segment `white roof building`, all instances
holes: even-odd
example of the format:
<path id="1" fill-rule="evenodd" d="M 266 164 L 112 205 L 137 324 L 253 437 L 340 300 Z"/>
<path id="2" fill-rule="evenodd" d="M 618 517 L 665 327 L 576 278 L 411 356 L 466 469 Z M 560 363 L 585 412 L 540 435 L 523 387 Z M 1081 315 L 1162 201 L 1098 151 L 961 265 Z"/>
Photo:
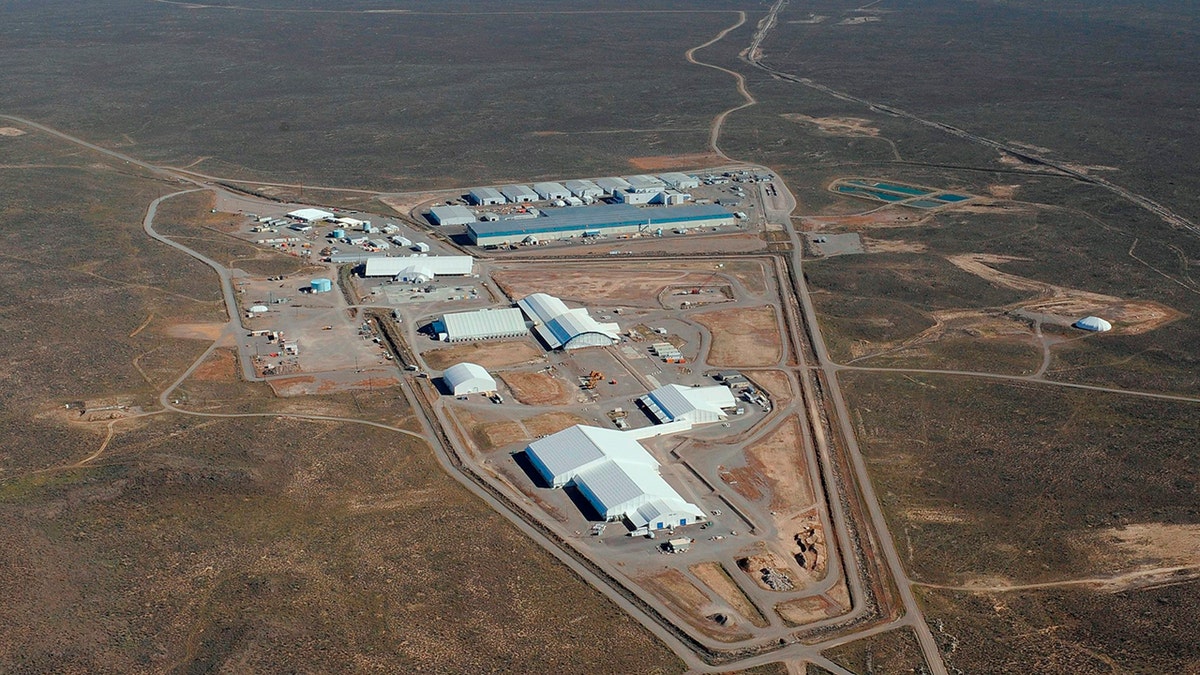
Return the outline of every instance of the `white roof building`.
<path id="1" fill-rule="evenodd" d="M 630 187 L 629 181 L 619 177 L 606 177 L 596 179 L 595 184 L 603 190 L 605 194 L 611 194 L 615 192 L 624 190 Z"/>
<path id="2" fill-rule="evenodd" d="M 464 362 L 452 366 L 443 372 L 443 380 L 446 387 L 456 396 L 460 396 L 475 393 L 491 392 L 497 389 L 495 380 L 484 368 L 474 363 Z"/>
<path id="3" fill-rule="evenodd" d="M 568 180 L 563 184 L 573 195 L 579 198 L 591 197 L 592 198 L 598 198 L 606 192 L 592 180 Z"/>
<path id="4" fill-rule="evenodd" d="M 542 293 L 535 293 L 519 300 L 517 304 L 534 325 L 534 330 L 551 349 L 573 349 L 594 346 L 608 346 L 620 340 L 618 323 L 600 323 L 591 317 L 586 308 L 569 309 L 559 298 Z"/>
<path id="5" fill-rule="evenodd" d="M 666 185 L 664 182 L 656 177 L 648 175 L 635 175 L 626 177 L 630 189 L 636 192 L 660 192 Z"/>
<path id="6" fill-rule="evenodd" d="M 625 519 L 636 529 L 663 529 L 691 524 L 703 520 L 703 510 L 687 501 L 663 479 L 659 472 L 659 463 L 630 435 L 621 431 L 578 425 L 531 443 L 526 450 L 526 455 L 537 472 L 552 487 L 574 486 L 605 520 Z"/>
<path id="7" fill-rule="evenodd" d="M 430 209 L 430 215 L 435 224 L 440 225 L 464 225 L 475 222 L 478 220 L 473 212 L 464 206 L 460 205 L 452 205 L 448 206 L 438 206 Z"/>
<path id="8" fill-rule="evenodd" d="M 562 185 L 556 182 L 540 182 L 533 185 L 533 189 L 539 196 L 542 200 L 565 199 L 572 194 Z"/>
<path id="9" fill-rule="evenodd" d="M 469 201 L 477 205 L 497 205 L 506 203 L 506 198 L 500 191 L 490 187 L 473 188 L 467 195 Z"/>
<path id="10" fill-rule="evenodd" d="M 335 215 L 325 211 L 313 208 L 304 208 L 288 213 L 289 217 L 305 222 L 313 222 L 329 220 L 333 220 Z"/>
<path id="11" fill-rule="evenodd" d="M 1095 332 L 1105 332 L 1112 329 L 1112 324 L 1106 320 L 1102 318 L 1094 316 L 1089 316 L 1077 321 L 1073 326 L 1079 329 Z"/>
<path id="12" fill-rule="evenodd" d="M 730 389 L 724 386 L 685 387 L 677 384 L 671 384 L 658 388 L 637 400 L 648 410 L 658 423 L 685 421 L 695 424 L 711 423 L 726 419 L 725 410 L 737 407 L 737 403 Z"/>
<path id="13" fill-rule="evenodd" d="M 473 270 L 473 258 L 469 256 L 414 256 L 392 257 L 377 256 L 368 258 L 365 263 L 364 276 L 371 277 L 389 276 L 416 283 L 423 283 L 437 276 L 452 275 L 470 275 Z M 423 276 L 423 280 L 416 279 Z"/>
<path id="14" fill-rule="evenodd" d="M 452 342 L 519 337 L 526 335 L 528 331 L 521 309 L 511 307 L 500 309 L 485 309 L 474 311 L 445 314 L 440 320 L 439 332 L 445 333 L 447 341 Z"/>
<path id="15" fill-rule="evenodd" d="M 658 178 L 674 189 L 681 190 L 695 188 L 699 187 L 700 181 L 696 178 L 687 174 L 679 172 L 669 172 L 667 173 L 659 174 Z"/>
<path id="16" fill-rule="evenodd" d="M 537 193 L 532 190 L 527 186 L 523 185 L 508 185 L 500 189 L 501 194 L 509 201 L 513 203 L 521 203 L 537 201 L 538 197 Z"/>

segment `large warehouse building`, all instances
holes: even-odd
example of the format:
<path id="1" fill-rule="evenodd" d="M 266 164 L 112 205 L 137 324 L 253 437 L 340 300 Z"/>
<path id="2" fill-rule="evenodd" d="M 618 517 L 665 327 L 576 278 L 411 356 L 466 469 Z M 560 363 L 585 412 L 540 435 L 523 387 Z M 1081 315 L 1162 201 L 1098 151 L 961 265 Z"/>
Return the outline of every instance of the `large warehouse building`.
<path id="1" fill-rule="evenodd" d="M 604 195 L 605 191 L 594 182 L 590 180 L 582 179 L 584 180 L 568 180 L 563 185 L 570 191 L 573 196 L 580 198 L 590 198 L 595 199 Z"/>
<path id="2" fill-rule="evenodd" d="M 299 221 L 308 223 L 326 221 L 330 221 L 335 218 L 335 214 L 313 208 L 304 208 L 287 213 L 287 215 L 292 218 Z"/>
<path id="3" fill-rule="evenodd" d="M 398 280 L 413 283 L 425 283 L 439 276 L 463 276 L 472 274 L 474 257 L 468 256 L 420 256 L 388 257 L 376 256 L 365 260 L 364 277 L 393 277 Z"/>
<path id="4" fill-rule="evenodd" d="M 550 349 L 560 349 L 569 350 L 586 347 L 612 345 L 620 340 L 618 323 L 600 323 L 591 317 L 586 308 L 569 309 L 559 298 L 542 293 L 535 293 L 519 300 L 518 305 L 533 324 L 534 330 Z"/>
<path id="5" fill-rule="evenodd" d="M 639 398 L 638 402 L 650 413 L 657 423 L 664 424 L 679 421 L 686 421 L 692 424 L 702 424 L 716 422 L 726 419 L 727 415 L 725 411 L 737 407 L 737 403 L 728 387 L 719 385 L 698 387 L 686 387 L 675 384 L 669 384 L 661 387 Z"/>
<path id="6" fill-rule="evenodd" d="M 434 329 L 442 340 L 450 342 L 457 342 L 520 337 L 529 333 L 521 309 L 510 307 L 501 309 L 485 309 L 474 311 L 444 314 L 434 325 Z"/>
<path id="7" fill-rule="evenodd" d="M 602 189 L 605 194 L 609 194 L 630 188 L 630 182 L 621 177 L 603 177 L 595 180 L 596 185 Z"/>
<path id="8" fill-rule="evenodd" d="M 658 463 L 630 434 L 620 431 L 577 425 L 529 444 L 525 452 L 531 464 L 548 485 L 557 488 L 572 484 L 603 519 L 610 520 L 625 520 L 636 530 L 657 530 L 692 524 L 704 519 L 703 512 L 697 505 L 688 502 L 661 477 Z"/>
<path id="9" fill-rule="evenodd" d="M 533 202 L 538 200 L 538 195 L 526 185 L 508 185 L 501 188 L 500 191 L 507 200 L 513 203 L 520 203 Z"/>
<path id="10" fill-rule="evenodd" d="M 586 207 L 546 210 L 542 216 L 530 219 L 472 223 L 467 225 L 468 235 L 476 245 L 483 246 L 522 242 L 527 239 L 542 240 L 562 239 L 576 237 L 639 233 L 654 233 L 659 229 L 691 229 L 703 227 L 715 227 L 734 224 L 737 220 L 732 212 L 718 205 L 688 205 L 642 208 L 628 204 L 606 204 Z"/>
<path id="11" fill-rule="evenodd" d="M 533 185 L 533 189 L 539 196 L 542 200 L 565 199 L 571 195 L 570 191 L 560 184 L 556 182 L 540 182 Z"/>
<path id="12" fill-rule="evenodd" d="M 496 383 L 493 377 L 482 367 L 476 364 L 464 362 L 452 366 L 443 372 L 443 381 L 447 389 L 455 396 L 462 396 L 474 393 L 484 393 L 496 391 Z"/>
<path id="13" fill-rule="evenodd" d="M 465 225 L 479 220 L 470 209 L 460 205 L 451 205 L 449 206 L 438 206 L 430 209 L 430 217 L 435 224 L 444 226 L 451 225 Z"/>
<path id="14" fill-rule="evenodd" d="M 473 188 L 467 195 L 468 201 L 477 205 L 498 205 L 506 203 L 506 199 L 500 191 L 494 188 L 488 187 Z"/>

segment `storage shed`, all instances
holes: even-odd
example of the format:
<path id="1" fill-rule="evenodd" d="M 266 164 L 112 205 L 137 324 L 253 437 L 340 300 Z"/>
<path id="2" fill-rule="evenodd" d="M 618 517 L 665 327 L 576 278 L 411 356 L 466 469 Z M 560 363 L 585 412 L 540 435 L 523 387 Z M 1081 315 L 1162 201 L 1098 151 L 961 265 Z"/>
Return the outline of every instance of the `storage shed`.
<path id="1" fill-rule="evenodd" d="M 492 392 L 496 390 L 496 383 L 493 377 L 482 367 L 474 363 L 464 362 L 452 366 L 443 372 L 443 381 L 447 389 L 455 396 L 461 396 L 476 393 Z"/>

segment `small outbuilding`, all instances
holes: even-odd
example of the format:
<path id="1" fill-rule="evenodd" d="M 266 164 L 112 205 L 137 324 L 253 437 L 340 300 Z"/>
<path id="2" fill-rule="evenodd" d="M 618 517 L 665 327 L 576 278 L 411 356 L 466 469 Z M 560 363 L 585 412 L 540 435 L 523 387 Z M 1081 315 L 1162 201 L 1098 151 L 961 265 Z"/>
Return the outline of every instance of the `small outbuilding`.
<path id="1" fill-rule="evenodd" d="M 452 366 L 443 372 L 443 380 L 446 387 L 454 396 L 461 396 L 476 393 L 494 392 L 497 388 L 495 380 L 483 367 L 473 363 L 465 362 Z"/>
<path id="2" fill-rule="evenodd" d="M 1077 321 L 1073 326 L 1079 329 L 1092 332 L 1106 332 L 1112 330 L 1112 324 L 1108 321 L 1102 318 L 1094 316 L 1088 316 Z"/>

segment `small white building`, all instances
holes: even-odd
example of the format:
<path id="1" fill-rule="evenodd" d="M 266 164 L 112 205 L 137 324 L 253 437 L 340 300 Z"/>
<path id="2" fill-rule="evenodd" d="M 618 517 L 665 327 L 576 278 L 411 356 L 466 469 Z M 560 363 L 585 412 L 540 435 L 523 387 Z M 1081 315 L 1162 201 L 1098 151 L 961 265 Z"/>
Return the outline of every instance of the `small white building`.
<path id="1" fill-rule="evenodd" d="M 656 177 L 648 175 L 634 175 L 625 177 L 629 184 L 629 189 L 635 192 L 650 192 L 657 193 L 662 191 L 667 186 L 664 182 Z"/>
<path id="2" fill-rule="evenodd" d="M 320 222 L 334 219 L 335 215 L 325 211 L 313 208 L 304 208 L 286 214 L 291 218 L 304 222 Z"/>
<path id="3" fill-rule="evenodd" d="M 474 363 L 464 362 L 452 366 L 443 372 L 443 381 L 447 389 L 455 396 L 462 396 L 474 393 L 484 393 L 496 391 L 496 383 L 493 377 L 482 367 Z"/>
<path id="4" fill-rule="evenodd" d="M 594 182 L 590 180 L 569 180 L 564 183 L 564 187 L 570 191 L 572 195 L 581 199 L 588 198 L 595 199 L 604 195 L 605 191 Z"/>
<path id="5" fill-rule="evenodd" d="M 506 198 L 500 191 L 490 187 L 473 188 L 467 195 L 468 201 L 476 205 L 499 205 L 506 203 Z"/>
<path id="6" fill-rule="evenodd" d="M 507 200 L 515 204 L 533 202 L 538 200 L 538 194 L 527 186 L 523 185 L 508 185 L 501 188 L 500 191 Z"/>
<path id="7" fill-rule="evenodd" d="M 615 192 L 630 188 L 630 182 L 620 177 L 604 177 L 596 179 L 595 184 L 603 190 L 604 194 L 612 194 Z"/>
<path id="8" fill-rule="evenodd" d="M 737 408 L 737 402 L 729 388 L 719 385 L 696 387 L 686 387 L 675 384 L 669 384 L 654 390 L 638 399 L 639 403 L 649 412 L 656 422 L 662 424 L 680 421 L 686 421 L 692 424 L 701 424 L 717 422 L 727 418 L 726 410 Z"/>
<path id="9" fill-rule="evenodd" d="M 430 209 L 430 217 L 435 224 L 443 226 L 452 225 L 464 225 L 475 222 L 478 220 L 473 212 L 465 206 L 459 205 L 450 205 L 448 206 L 438 206 Z"/>
<path id="10" fill-rule="evenodd" d="M 670 172 L 661 174 L 657 177 L 667 185 L 677 190 L 685 190 L 699 187 L 700 181 L 693 176 L 679 172 Z"/>
<path id="11" fill-rule="evenodd" d="M 540 182 L 533 185 L 533 189 L 539 196 L 543 200 L 559 200 L 564 199 L 572 194 L 564 186 L 556 182 Z"/>

